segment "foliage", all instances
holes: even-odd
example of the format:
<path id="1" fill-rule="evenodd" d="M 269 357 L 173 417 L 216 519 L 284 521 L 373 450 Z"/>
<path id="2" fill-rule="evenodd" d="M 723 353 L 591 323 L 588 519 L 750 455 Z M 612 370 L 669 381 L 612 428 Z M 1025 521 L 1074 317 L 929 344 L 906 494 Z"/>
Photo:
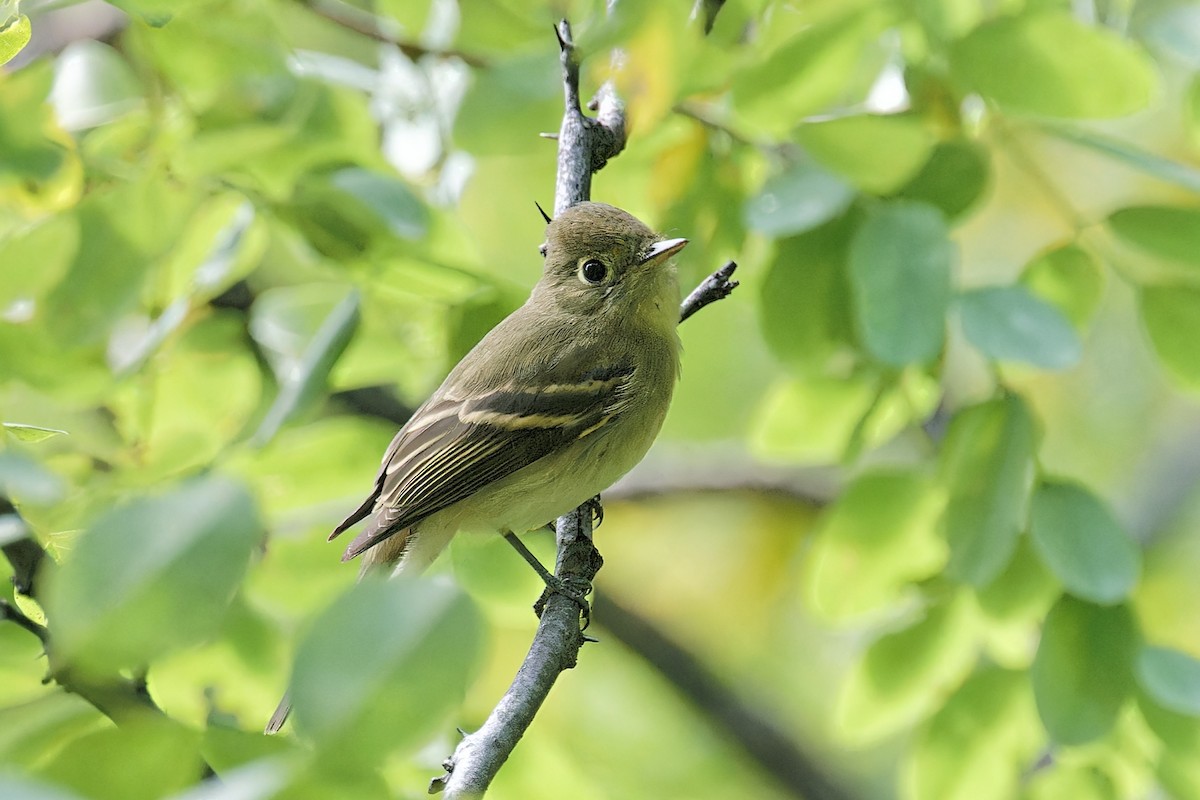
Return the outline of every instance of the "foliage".
<path id="1" fill-rule="evenodd" d="M 453 747 L 453 726 L 477 724 L 503 689 L 532 634 L 536 580 L 501 542 L 457 541 L 440 575 L 421 583 L 360 584 L 323 535 L 362 498 L 394 427 L 347 391 L 386 384 L 412 409 L 465 350 L 520 301 L 537 276 L 541 223 L 532 201 L 552 196 L 554 151 L 536 132 L 558 129 L 561 89 L 551 23 L 565 13 L 574 22 L 590 89 L 612 73 L 611 48 L 625 52 L 614 79 L 630 110 L 630 146 L 596 177 L 594 194 L 692 242 L 679 261 L 685 289 L 732 257 L 744 288 L 683 326 L 686 369 L 658 449 L 633 482 L 711 458 L 732 485 L 765 463 L 792 482 L 816 465 L 836 476 L 828 509 L 747 492 L 612 505 L 600 535 L 606 590 L 670 631 L 864 796 L 922 798 L 1200 796 L 1200 629 L 1197 625 L 1200 313 L 1200 6 L 1184 0 L 813 0 L 727 0 L 707 38 L 686 0 L 659 3 L 513 0 L 120 0 L 127 19 L 112 36 L 38 54 L 19 49 L 64 2 L 0 2 L 0 116 L 0 489 L 59 563 L 33 599 L 5 596 L 54 635 L 50 664 L 95 676 L 144 674 L 164 714 L 112 725 L 82 698 L 43 685 L 38 640 L 14 624 L 0 625 L 0 797 L 191 797 L 205 761 L 224 778 L 203 797 L 416 797 Z M 641 660 L 608 642 L 586 648 L 495 785 L 495 797 L 788 797 Z M 290 675 L 294 675 L 297 738 L 257 735 Z"/>

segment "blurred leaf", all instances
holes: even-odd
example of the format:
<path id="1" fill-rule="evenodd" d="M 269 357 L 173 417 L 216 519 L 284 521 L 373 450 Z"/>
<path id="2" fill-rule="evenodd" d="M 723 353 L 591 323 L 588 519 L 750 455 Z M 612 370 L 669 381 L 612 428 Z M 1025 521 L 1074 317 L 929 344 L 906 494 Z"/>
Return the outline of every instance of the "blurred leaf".
<path id="1" fill-rule="evenodd" d="M 1042 253 L 1026 264 L 1019 281 L 1036 295 L 1051 303 L 1067 316 L 1076 329 L 1083 329 L 1091 320 L 1100 301 L 1104 282 L 1104 273 L 1100 264 L 1086 251 L 1075 245 L 1065 245 Z"/>
<path id="2" fill-rule="evenodd" d="M 1052 739 L 1064 745 L 1084 744 L 1105 735 L 1112 727 L 1133 686 L 1133 663 L 1139 643 L 1136 622 L 1127 606 L 1097 606 L 1065 595 L 1049 613 L 1044 624 L 1040 644 L 1032 667 L 1031 678 L 1039 713 Z"/>
<path id="3" fill-rule="evenodd" d="M 940 353 L 944 341 L 946 314 L 951 295 L 950 274 L 956 250 L 948 238 L 944 220 L 937 209 L 921 203 L 904 201 L 888 203 L 871 210 L 853 238 L 849 255 L 849 271 L 859 327 L 866 347 L 880 361 L 893 366 L 930 361 Z"/>
<path id="4" fill-rule="evenodd" d="M 796 463 L 821 463 L 839 460 L 863 415 L 868 411 L 877 392 L 875 381 L 859 378 L 851 380 L 815 376 L 801 380 L 785 380 L 777 383 L 768 391 L 759 408 L 751 435 L 751 448 L 764 459 Z"/>
<path id="5" fill-rule="evenodd" d="M 1006 624 L 1040 621 L 1062 593 L 1062 587 L 1055 577 L 1046 567 L 1036 552 L 1028 536 L 1019 536 L 1014 554 L 998 577 L 976 591 L 976 599 L 982 612 L 993 620 Z"/>
<path id="6" fill-rule="evenodd" d="M 41 442 L 59 435 L 67 435 L 67 431 L 17 423 L 6 423 L 1 424 L 7 434 L 20 441 L 31 443 Z"/>
<path id="7" fill-rule="evenodd" d="M 0 795 L 7 800 L 78 800 L 81 796 L 62 788 L 17 775 L 0 773 Z"/>
<path id="8" fill-rule="evenodd" d="M 977 587 L 985 586 L 1000 574 L 1012 556 L 1018 535 L 1024 527 L 1034 469 L 1035 435 L 1033 422 L 1023 402 L 1015 395 L 962 409 L 953 417 L 943 443 L 940 464 L 941 478 L 950 493 L 943 527 L 952 552 L 946 573 Z"/>
<path id="9" fill-rule="evenodd" d="M 73 41 L 65 47 L 56 60 L 54 85 L 50 97 L 59 121 L 67 130 L 76 131 L 99 126 L 111 122 L 128 113 L 143 106 L 143 91 L 134 72 L 118 51 L 105 43 L 89 40 Z"/>
<path id="10" fill-rule="evenodd" d="M 785 135 L 801 117 L 823 110 L 837 100 L 848 84 L 864 54 L 885 22 L 885 13 L 875 5 L 867 8 L 853 8 L 832 18 L 807 27 L 789 41 L 735 75 L 732 86 L 734 111 L 746 127 L 776 136 Z"/>
<path id="11" fill-rule="evenodd" d="M 299 743 L 287 737 L 275 736 L 263 736 L 259 731 L 249 732 L 210 723 L 204 732 L 201 751 L 205 759 L 222 778 L 221 783 L 227 783 L 227 773 L 244 766 L 260 767 L 274 757 L 296 752 L 299 748 Z"/>
<path id="12" fill-rule="evenodd" d="M 473 80 L 463 99 L 454 123 L 453 139 L 457 146 L 477 155 L 507 154 L 545 151 L 546 143 L 538 137 L 539 132 L 558 131 L 561 122 L 562 102 L 561 69 L 558 50 L 543 47 L 524 55 L 512 57 L 473 73 Z M 541 33 L 554 43 L 549 24 Z"/>
<path id="13" fill-rule="evenodd" d="M 928 160 L 934 144 L 932 136 L 918 117 L 905 115 L 884 115 L 862 114 L 803 124 L 796 130 L 795 137 L 815 161 L 845 178 L 864 191 L 876 194 L 883 194 L 896 190 L 915 175 Z"/>
<path id="14" fill-rule="evenodd" d="M 201 776 L 202 766 L 198 750 L 199 738 L 197 734 L 164 717 L 147 715 L 123 724 L 120 728 L 110 727 L 88 733 L 70 742 L 46 764 L 37 770 L 38 774 L 77 791 L 94 800 L 153 800 L 192 784 Z"/>
<path id="15" fill-rule="evenodd" d="M 216 312 L 196 321 L 156 356 L 152 373 L 125 384 L 110 394 L 109 403 L 122 434 L 139 445 L 137 464 L 152 482 L 211 463 L 230 443 L 240 438 L 251 416 L 258 410 L 262 392 L 262 372 L 246 345 L 244 320 L 235 312 Z M 168 335 L 173 320 L 166 318 L 174 309 L 187 307 L 186 302 L 178 302 L 151 325 L 146 340 Z M 155 346 L 141 341 L 138 348 Z M 166 321 L 162 332 L 154 328 Z"/>
<path id="16" fill-rule="evenodd" d="M 743 213 L 746 225 L 767 235 L 779 237 L 807 231 L 827 222 L 845 211 L 854 198 L 854 189 L 839 178 L 817 165 L 802 163 L 770 178 L 757 195 L 746 202 Z"/>
<path id="17" fill-rule="evenodd" d="M 1150 3 L 1137 7 L 1132 23 L 1134 33 L 1156 50 L 1172 57 L 1192 70 L 1200 68 L 1200 8 L 1187 0 L 1182 2 L 1160 3 Z"/>
<path id="18" fill-rule="evenodd" d="M 1035 296 L 1022 285 L 1004 287 L 988 287 L 965 292 L 959 296 L 959 306 L 965 335 L 986 357 L 999 361 L 1021 361 L 1047 369 L 1063 369 L 1074 365 L 1080 358 L 1082 346 L 1071 324 L 1055 307 Z"/>
<path id="19" fill-rule="evenodd" d="M 50 107 L 46 102 L 51 86 L 53 76 L 49 63 L 34 64 L 15 73 L 5 74 L 0 81 L 4 89 L 0 93 L 0 175 L 5 181 L 25 179 L 33 181 L 49 181 L 64 164 L 67 148 L 48 135 L 54 124 Z"/>
<path id="20" fill-rule="evenodd" d="M 1018 796 L 1017 783 L 1030 758 L 1036 750 L 1040 731 L 1026 673 L 988 666 L 975 673 L 952 695 L 921 732 L 907 759 L 906 779 L 907 797 L 945 800 L 1005 800 Z"/>
<path id="21" fill-rule="evenodd" d="M 322 614 L 298 649 L 291 691 L 298 729 L 313 737 L 323 758 L 345 770 L 375 765 L 387 752 L 414 747 L 440 723 L 443 715 L 460 702 L 480 651 L 482 626 L 478 612 L 467 596 L 450 583 L 424 580 L 391 580 L 367 579 L 352 588 Z"/>
<path id="22" fill-rule="evenodd" d="M 1126 142 L 1070 126 L 1048 122 L 1039 122 L 1038 128 L 1060 139 L 1082 146 L 1118 160 L 1132 168 L 1163 181 L 1179 186 L 1194 192 L 1200 192 L 1200 170 L 1185 164 L 1139 148 Z"/>
<path id="23" fill-rule="evenodd" d="M 31 22 L 27 16 L 22 14 L 13 19 L 5 21 L 0 29 L 0 65 L 5 64 L 17 55 L 29 42 L 32 32 Z"/>
<path id="24" fill-rule="evenodd" d="M 975 91 L 1013 111 L 1069 118 L 1104 118 L 1127 115 L 1146 106 L 1157 87 L 1156 74 L 1145 55 L 1107 28 L 1086 26 L 1064 11 L 1045 11 L 1002 17 L 980 26 L 950 47 L 952 73 Z"/>
<path id="25" fill-rule="evenodd" d="M 938 143 L 918 173 L 897 192 L 897 197 L 929 204 L 939 208 L 948 220 L 955 220 L 973 207 L 987 188 L 990 175 L 989 152 L 973 142 L 962 140 L 952 140 Z"/>
<path id="26" fill-rule="evenodd" d="M 295 337 L 300 331 L 293 327 L 296 320 L 297 303 L 308 305 L 315 297 L 312 290 L 321 289 L 324 301 L 329 295 L 328 288 L 310 284 L 293 290 L 278 289 L 269 295 L 261 295 L 251 311 L 250 333 L 265 348 L 274 350 L 277 355 L 274 364 L 280 387 L 279 393 L 253 437 L 253 441 L 260 446 L 270 440 L 284 423 L 316 396 L 325 386 L 330 371 L 353 336 L 359 321 L 360 296 L 356 288 L 345 292 L 300 350 L 285 353 L 275 346 L 285 337 L 293 344 L 301 344 Z"/>
<path id="27" fill-rule="evenodd" d="M 1117 237 L 1149 254 L 1158 258 L 1170 260 L 1196 271 L 1196 275 L 1200 278 L 1200 208 L 1191 208 L 1164 206 L 1135 206 L 1117 210 L 1110 215 L 1107 221 L 1108 226 Z"/>
<path id="28" fill-rule="evenodd" d="M 1122 796 L 1115 787 L 1111 778 L 1095 765 L 1065 763 L 1067 764 L 1053 764 L 1031 776 L 1021 800 L 1059 800 L 1063 798 L 1072 798 L 1072 800 L 1118 800 Z"/>
<path id="29" fill-rule="evenodd" d="M 163 175 L 121 184 L 109 191 L 94 191 L 78 206 L 80 241 L 88 244 L 78 248 L 68 274 L 45 299 L 45 314 L 56 322 L 51 332 L 60 343 L 89 344 L 102 339 L 116 321 L 136 304 L 147 275 L 157 260 L 172 247 L 193 205 L 194 195 Z"/>
<path id="30" fill-rule="evenodd" d="M 1034 494 L 1030 518 L 1030 535 L 1042 558 L 1068 591 L 1080 598 L 1104 605 L 1116 603 L 1126 598 L 1137 582 L 1141 563 L 1139 548 L 1099 499 L 1084 487 L 1062 483 L 1044 483 Z"/>
<path id="31" fill-rule="evenodd" d="M 239 768 L 219 772 L 219 780 L 206 780 L 187 791 L 170 796 L 170 800 L 264 800 L 283 796 L 278 794 L 290 776 L 287 766 L 277 761 L 263 759 Z M 257 735 L 260 740 L 270 738 L 280 742 L 280 737 L 265 737 Z M 250 734 L 244 734 L 244 739 L 250 739 Z"/>
<path id="32" fill-rule="evenodd" d="M 1143 646 L 1138 654 L 1136 665 L 1136 678 L 1141 688 L 1154 700 L 1170 711 L 1200 718 L 1200 660 L 1180 651 L 1163 647 Z"/>
<path id="33" fill-rule="evenodd" d="M 0 241 L 0 264 L 12 265 L 3 272 L 3 279 L 0 283 L 0 314 L 14 302 L 24 300 L 38 300 L 62 279 L 76 255 L 80 242 L 80 226 L 74 215 L 57 215 L 48 217 L 29 227 L 18 229 Z"/>
<path id="34" fill-rule="evenodd" d="M 855 746 L 869 744 L 911 725 L 938 707 L 947 691 L 953 688 L 969 670 L 977 655 L 971 601 L 965 593 L 927 610 L 924 618 L 904 630 L 884 635 L 873 643 L 851 670 L 839 696 L 836 712 L 838 731 L 848 745 Z"/>
<path id="35" fill-rule="evenodd" d="M 412 240 L 419 239 L 425 235 L 428 224 L 428 212 L 411 190 L 399 178 L 356 167 L 340 169 L 329 177 L 329 184 L 352 202 L 351 210 L 374 216 L 380 220 L 391 234 L 397 237 Z"/>
<path id="36" fill-rule="evenodd" d="M 263 535 L 251 499 L 240 486 L 220 477 L 192 480 L 161 496 L 138 499 L 101 517 L 81 537 L 61 567 L 50 574 L 44 601 L 55 632 L 56 658 L 78 668 L 104 673 L 123 667 L 143 665 L 161 653 L 204 639 L 216 631 L 227 606 L 245 572 L 251 551 Z"/>
<path id="37" fill-rule="evenodd" d="M 1189 286 L 1155 286 L 1143 288 L 1140 298 L 1140 307 L 1142 319 L 1158 358 L 1172 377 L 1186 387 L 1193 389 L 1200 388 L 1200 349 L 1195 346 L 1200 340 L 1200 288 Z"/>
<path id="38" fill-rule="evenodd" d="M 100 713 L 82 698 L 59 691 L 47 693 L 44 689 L 31 700 L 0 709 L 0 758 L 8 769 L 28 770 L 45 762 L 70 742 L 104 724 Z M 25 631 L 17 631 L 20 636 L 31 639 Z M 10 796 L 0 791 L 0 798 Z"/>
<path id="39" fill-rule="evenodd" d="M 202 302 L 218 296 L 257 267 L 267 246 L 268 236 L 265 223 L 257 213 L 248 198 L 240 192 L 226 191 L 213 194 L 198 206 L 163 266 L 171 280 L 164 294 L 172 300 L 182 297 L 189 297 Z"/>
<path id="40" fill-rule="evenodd" d="M 821 373 L 832 360 L 847 356 L 853 349 L 854 335 L 848 284 L 846 278 L 847 243 L 854 229 L 854 220 L 843 218 L 801 234 L 781 240 L 761 286 L 761 320 L 764 337 L 776 356 L 787 363 L 810 367 Z"/>
<path id="41" fill-rule="evenodd" d="M 319 176 L 302 181 L 295 203 L 300 228 L 321 253 L 333 258 L 344 259 L 357 257 L 379 243 L 387 245 L 398 239 L 414 240 L 424 236 L 428 226 L 428 210 L 399 178 L 357 167 L 347 167 L 328 175 Z"/>
<path id="42" fill-rule="evenodd" d="M 1186 95 L 1184 110 L 1185 117 L 1184 124 L 1193 150 L 1200 149 L 1200 76 L 1194 78 Z"/>
<path id="43" fill-rule="evenodd" d="M 854 481 L 825 515 L 808 557 L 805 581 L 810 607 L 829 621 L 841 621 L 896 605 L 909 585 L 935 573 L 944 565 L 947 555 L 946 543 L 937 536 L 936 525 L 946 499 L 930 479 L 914 472 L 880 471 L 863 474 Z"/>
<path id="44" fill-rule="evenodd" d="M 31 459 L 15 451 L 0 451 L 0 496 L 7 497 L 19 503 L 50 504 L 60 499 L 65 490 L 64 482 L 55 474 Z"/>

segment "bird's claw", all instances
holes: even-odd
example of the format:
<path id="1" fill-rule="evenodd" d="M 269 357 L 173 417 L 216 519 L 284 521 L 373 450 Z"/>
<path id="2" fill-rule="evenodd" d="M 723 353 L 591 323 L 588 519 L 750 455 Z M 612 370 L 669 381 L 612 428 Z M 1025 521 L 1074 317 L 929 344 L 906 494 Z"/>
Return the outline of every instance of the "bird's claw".
<path id="1" fill-rule="evenodd" d="M 579 606 L 582 620 L 581 631 L 587 629 L 590 624 L 591 616 L 591 609 L 586 597 L 592 590 L 590 582 L 585 579 L 575 577 L 561 578 L 551 575 L 551 579 L 546 581 L 546 588 L 532 608 L 540 619 L 551 594 L 560 594 L 566 597 Z"/>

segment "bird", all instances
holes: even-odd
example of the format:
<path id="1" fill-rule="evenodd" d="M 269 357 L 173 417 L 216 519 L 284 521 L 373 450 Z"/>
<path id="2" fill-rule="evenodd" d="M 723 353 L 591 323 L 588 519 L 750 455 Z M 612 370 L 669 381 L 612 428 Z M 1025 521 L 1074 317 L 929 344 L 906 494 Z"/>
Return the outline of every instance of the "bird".
<path id="1" fill-rule="evenodd" d="M 468 352 L 389 443 L 370 495 L 329 534 L 331 541 L 364 519 L 368 522 L 344 550 L 344 562 L 362 556 L 361 575 L 388 569 L 392 577 L 424 571 L 460 530 L 500 533 L 519 545 L 514 534 L 538 529 L 600 494 L 641 460 L 661 430 L 680 371 L 680 289 L 672 257 L 685 247 L 688 239 L 663 237 L 625 210 L 597 202 L 580 202 L 548 220 L 542 252 L 544 271 L 525 303 L 497 325 Z M 266 727 L 268 734 L 280 730 L 290 705 L 286 696 Z"/>

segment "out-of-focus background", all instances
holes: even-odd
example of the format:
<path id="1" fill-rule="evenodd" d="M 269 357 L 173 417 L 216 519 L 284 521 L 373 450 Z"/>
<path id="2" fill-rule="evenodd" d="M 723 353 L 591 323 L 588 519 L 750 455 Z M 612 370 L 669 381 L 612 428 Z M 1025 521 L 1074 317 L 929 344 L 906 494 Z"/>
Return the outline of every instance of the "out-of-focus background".
<path id="1" fill-rule="evenodd" d="M 350 590 L 356 572 L 325 535 L 366 494 L 390 436 L 480 335 L 522 301 L 540 272 L 541 204 L 553 204 L 555 142 L 563 96 L 554 21 L 574 23 L 586 96 L 610 76 L 629 108 L 629 147 L 597 175 L 592 194 L 692 243 L 677 259 L 685 291 L 731 258 L 742 288 L 682 325 L 684 371 L 666 427 L 648 459 L 610 493 L 596 541 L 604 555 L 593 633 L 576 669 L 564 675 L 489 794 L 491 798 L 1200 798 L 1200 80 L 1200 3 L 1165 0 L 768 0 L 549 3 L 518 0 L 1 0 L 0 205 L 0 538 L 16 578 L 31 535 L 49 554 L 29 597 L 7 585 L 0 634 L 0 796 L 129 800 L 186 796 L 209 764 L 223 779 L 188 798 L 415 798 L 505 689 L 533 635 L 538 580 L 501 540 L 457 540 L 427 582 Z M 258 733 L 290 679 L 297 699 L 295 727 L 272 739 Z M 143 680 L 162 715 L 129 707 Z M 42 681 L 49 668 L 85 691 L 73 695 Z M 549 561 L 553 542 L 545 531 L 527 539 Z M 50 662 L 32 630 L 48 627 Z"/>

